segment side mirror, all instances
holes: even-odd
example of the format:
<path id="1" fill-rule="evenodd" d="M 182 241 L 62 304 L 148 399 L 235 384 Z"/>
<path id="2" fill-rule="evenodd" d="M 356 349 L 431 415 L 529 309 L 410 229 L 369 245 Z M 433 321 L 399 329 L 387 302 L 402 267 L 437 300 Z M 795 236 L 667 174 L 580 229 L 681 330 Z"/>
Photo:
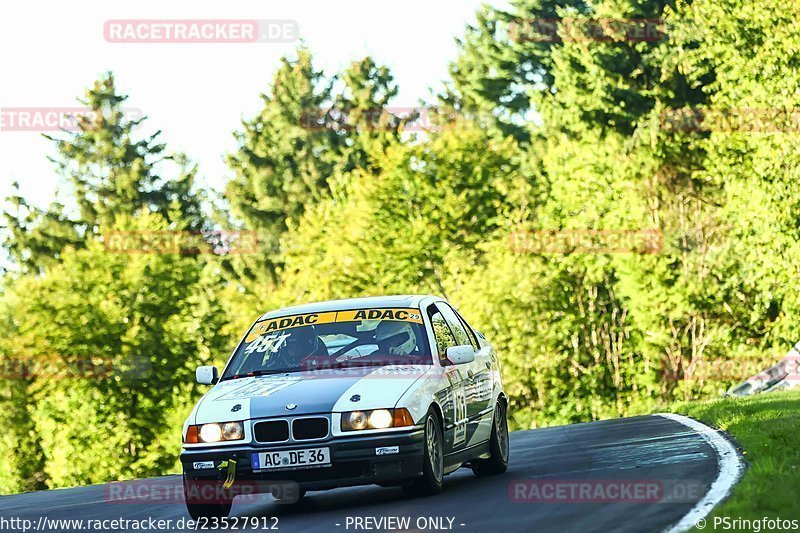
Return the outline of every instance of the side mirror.
<path id="1" fill-rule="evenodd" d="M 459 345 L 447 348 L 446 355 L 447 359 L 452 363 L 456 365 L 469 363 L 475 360 L 475 349 L 470 345 Z"/>
<path id="2" fill-rule="evenodd" d="M 196 379 L 197 383 L 201 384 L 212 385 L 218 383 L 218 369 L 214 366 L 201 366 L 196 369 Z"/>

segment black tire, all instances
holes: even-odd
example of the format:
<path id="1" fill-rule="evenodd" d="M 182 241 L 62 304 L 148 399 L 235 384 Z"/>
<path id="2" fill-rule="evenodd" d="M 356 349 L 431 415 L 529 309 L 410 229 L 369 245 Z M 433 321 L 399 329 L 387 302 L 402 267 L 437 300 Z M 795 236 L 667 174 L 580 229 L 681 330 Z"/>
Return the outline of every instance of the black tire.
<path id="1" fill-rule="evenodd" d="M 429 409 L 425 421 L 425 444 L 423 454 L 423 475 L 416 479 L 401 486 L 407 496 L 415 497 L 432 495 L 441 492 L 443 487 L 444 467 L 443 433 L 440 421 L 433 409 Z"/>
<path id="2" fill-rule="evenodd" d="M 201 518 L 224 518 L 229 516 L 232 506 L 232 501 L 215 501 L 201 502 L 195 501 L 189 502 L 190 498 L 194 500 L 201 492 L 198 485 L 187 479 L 184 474 L 183 481 L 186 509 L 193 520 L 197 520 Z M 194 499 L 189 495 L 195 495 Z"/>
<path id="3" fill-rule="evenodd" d="M 490 441 L 490 457 L 487 459 L 481 459 L 472 462 L 471 467 L 475 475 L 479 477 L 504 473 L 508 469 L 509 446 L 509 440 L 507 420 L 507 413 L 505 403 L 499 399 L 495 407 L 492 430 Z"/>

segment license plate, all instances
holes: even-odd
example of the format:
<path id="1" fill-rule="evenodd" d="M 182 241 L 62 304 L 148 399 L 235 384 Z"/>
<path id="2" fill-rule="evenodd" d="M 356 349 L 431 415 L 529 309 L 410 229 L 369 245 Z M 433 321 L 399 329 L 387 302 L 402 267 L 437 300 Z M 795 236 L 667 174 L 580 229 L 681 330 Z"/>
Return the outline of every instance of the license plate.
<path id="1" fill-rule="evenodd" d="M 330 466 L 330 452 L 328 447 L 318 448 L 292 450 L 279 450 L 252 454 L 252 469 L 255 471 L 285 469 L 310 468 Z"/>

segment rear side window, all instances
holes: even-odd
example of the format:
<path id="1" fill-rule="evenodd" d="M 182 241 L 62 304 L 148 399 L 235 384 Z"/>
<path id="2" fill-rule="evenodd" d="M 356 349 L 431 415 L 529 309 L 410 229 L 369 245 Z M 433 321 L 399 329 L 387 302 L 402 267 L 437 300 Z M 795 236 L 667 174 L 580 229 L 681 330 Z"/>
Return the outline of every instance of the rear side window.
<path id="1" fill-rule="evenodd" d="M 443 366 L 450 363 L 446 357 L 446 351 L 448 347 L 458 345 L 445 319 L 440 311 L 435 306 L 431 305 L 428 309 L 428 315 L 431 322 L 435 337 L 439 359 Z"/>

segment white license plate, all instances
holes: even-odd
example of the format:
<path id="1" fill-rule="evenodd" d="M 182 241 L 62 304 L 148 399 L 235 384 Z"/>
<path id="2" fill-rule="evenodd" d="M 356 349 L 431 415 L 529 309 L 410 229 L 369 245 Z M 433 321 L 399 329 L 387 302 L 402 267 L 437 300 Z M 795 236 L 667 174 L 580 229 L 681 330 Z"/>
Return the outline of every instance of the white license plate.
<path id="1" fill-rule="evenodd" d="M 299 468 L 326 467 L 331 465 L 329 448 L 326 447 L 322 448 L 316 448 L 292 450 L 279 450 L 252 454 L 252 467 L 253 471 Z"/>

